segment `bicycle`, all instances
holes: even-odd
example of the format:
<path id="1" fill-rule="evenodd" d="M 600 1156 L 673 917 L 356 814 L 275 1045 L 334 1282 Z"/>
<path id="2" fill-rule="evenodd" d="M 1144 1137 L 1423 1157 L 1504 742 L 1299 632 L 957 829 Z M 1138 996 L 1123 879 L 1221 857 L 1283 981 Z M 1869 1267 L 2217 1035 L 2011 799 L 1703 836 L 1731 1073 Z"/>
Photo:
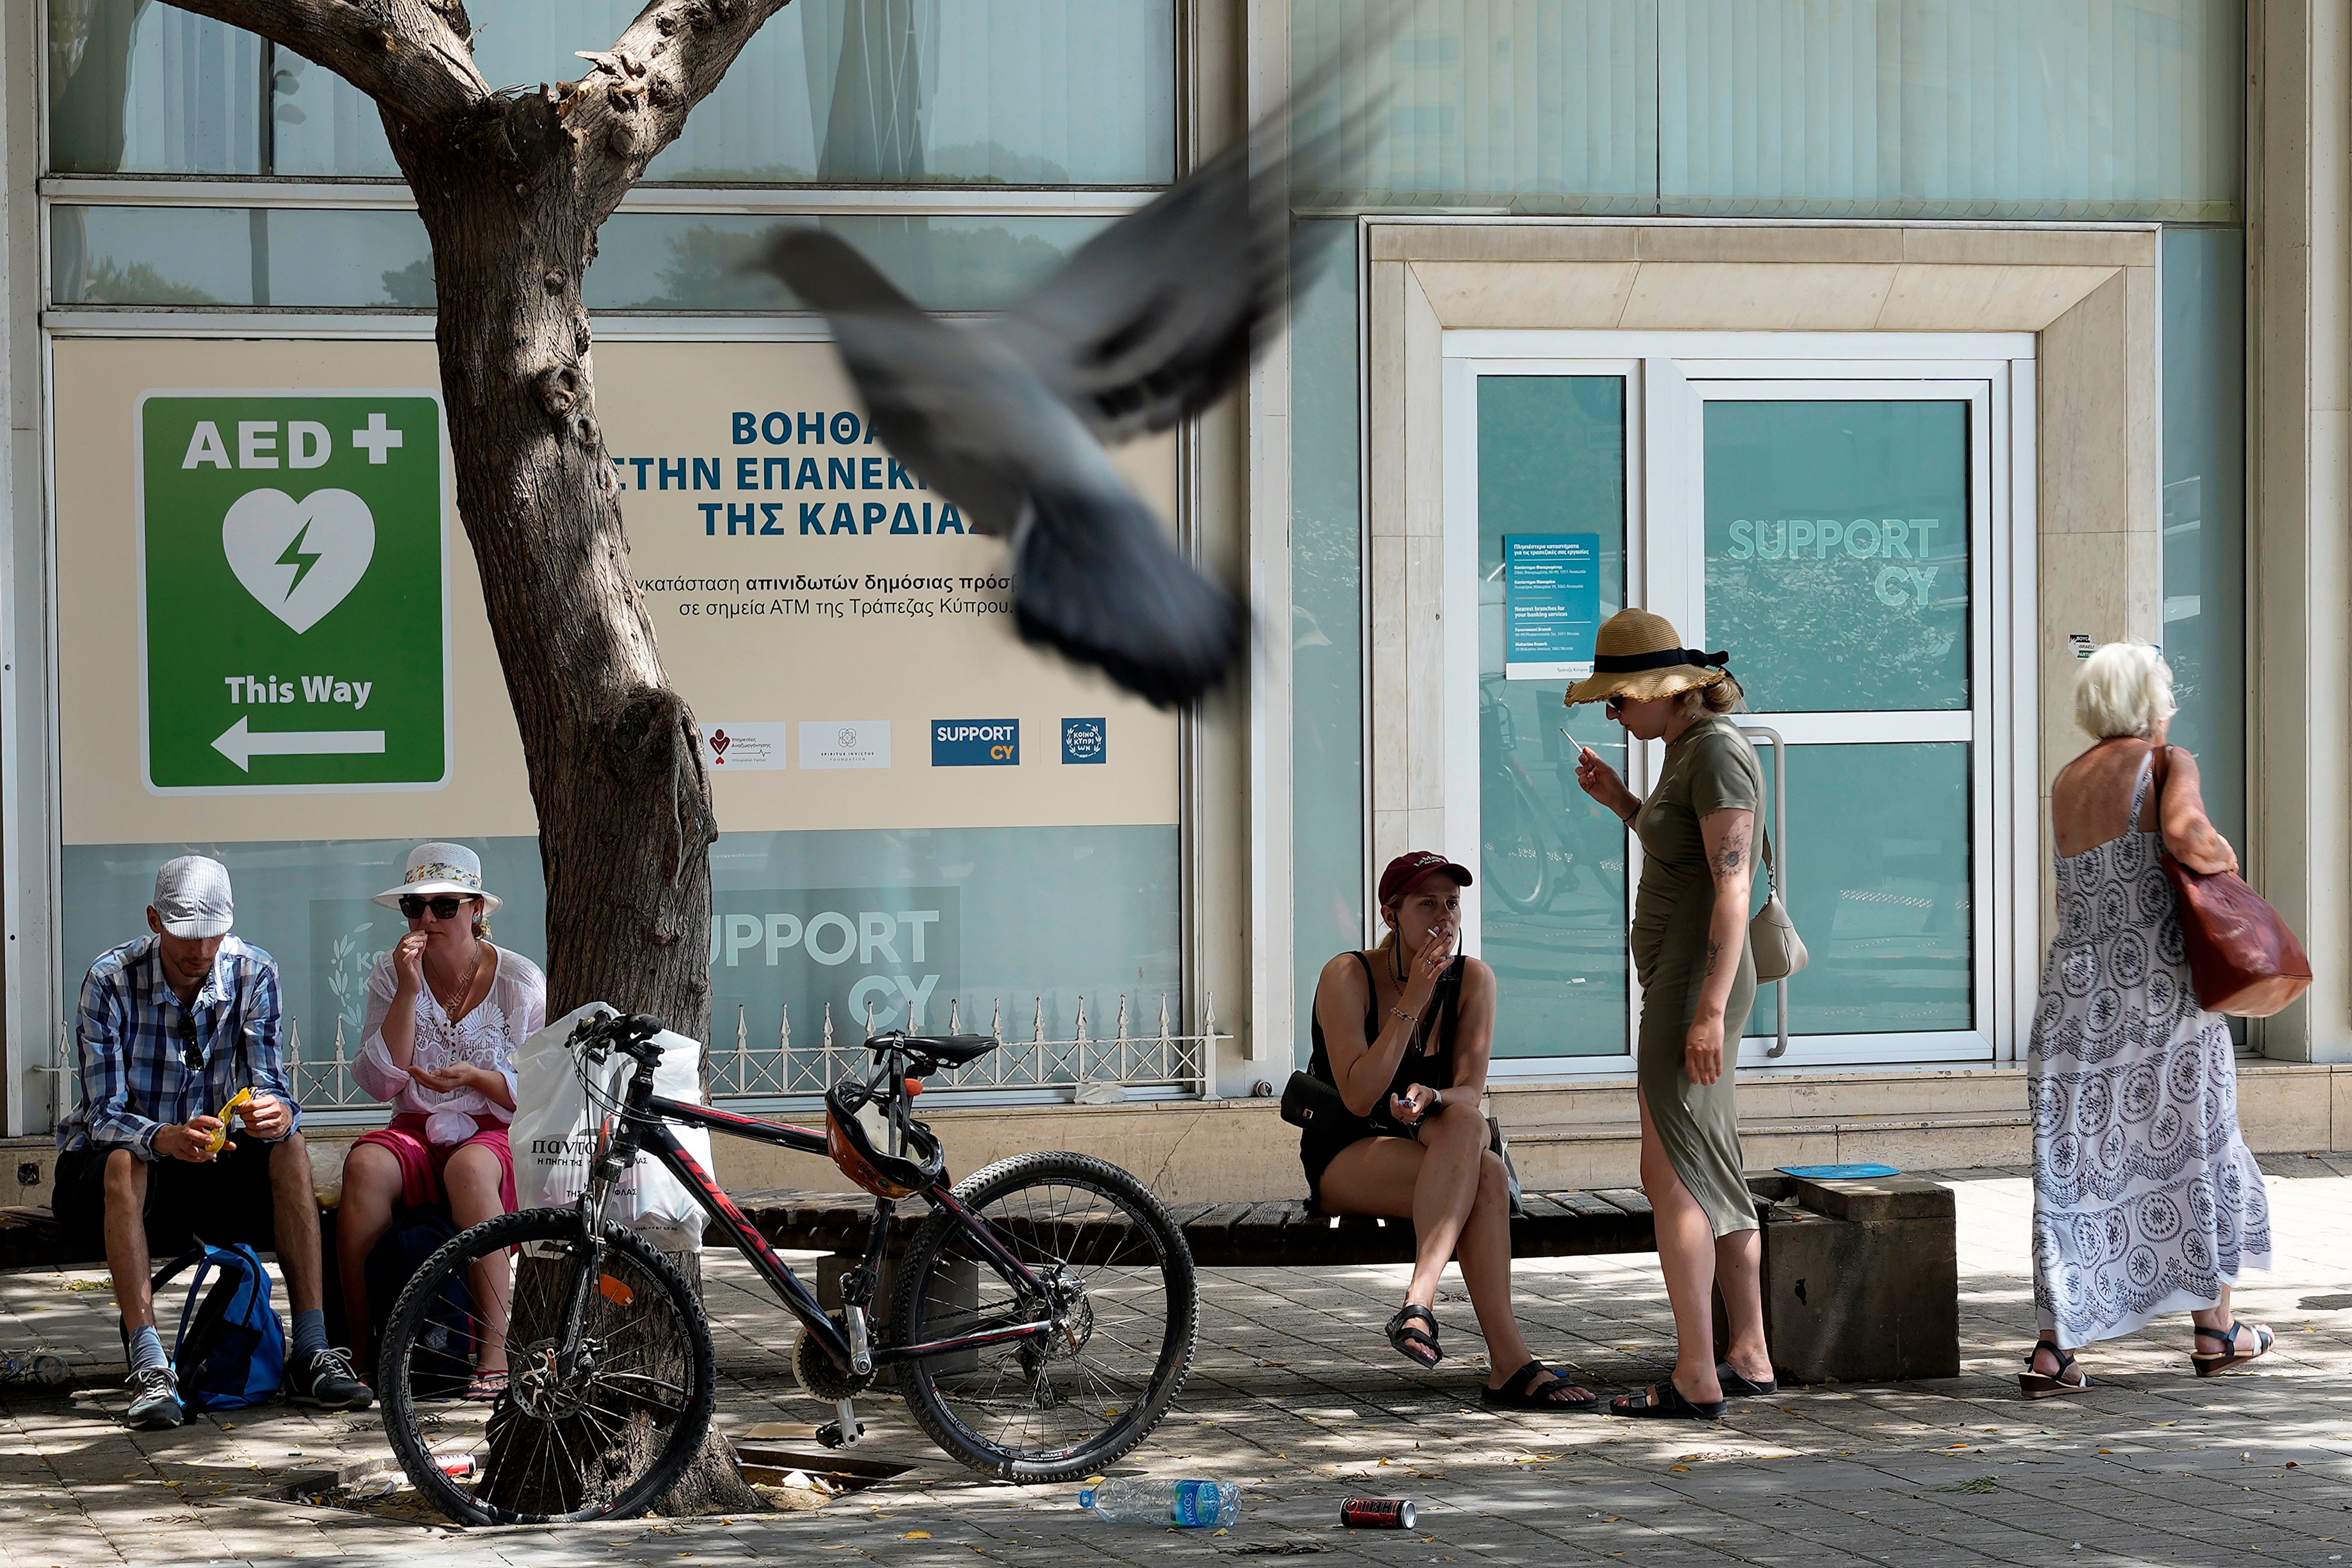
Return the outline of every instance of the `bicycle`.
<path id="1" fill-rule="evenodd" d="M 504 1215 L 469 1229 L 434 1252 L 402 1291 L 387 1320 L 376 1378 L 388 1436 L 408 1478 L 442 1512 L 465 1524 L 511 1524 L 631 1517 L 657 1504 L 702 1449 L 716 1401 L 715 1348 L 702 1303 L 675 1266 L 635 1232 L 604 1218 L 614 1186 L 645 1152 L 673 1174 L 802 1325 L 793 1366 L 803 1390 L 836 1407 L 818 1439 L 832 1447 L 857 1441 L 855 1398 L 892 1373 L 917 1423 L 950 1455 L 991 1479 L 1045 1483 L 1097 1474 L 1144 1440 L 1164 1416 L 1189 1373 L 1198 1328 L 1198 1289 L 1189 1247 L 1166 1208 L 1134 1175 L 1090 1155 L 1037 1152 L 1003 1160 L 950 1186 L 940 1142 L 909 1110 L 922 1080 L 998 1047 L 992 1037 L 884 1034 L 867 1039 L 875 1071 L 829 1089 L 823 1132 L 680 1101 L 654 1093 L 660 1020 L 642 1016 L 584 1020 L 568 1042 L 593 1105 L 605 1110 L 575 1203 Z M 842 1310 L 830 1314 L 669 1130 L 674 1123 L 827 1156 L 875 1201 L 863 1258 L 841 1279 Z M 930 1209 L 898 1262 L 896 1299 L 878 1333 L 868 1315 L 882 1278 L 897 1202 L 919 1194 Z M 502 1360 L 509 1375 L 476 1428 L 457 1399 L 471 1370 Z M 504 1316 L 473 1307 L 494 1298 L 509 1258 L 520 1257 Z M 617 1055 L 628 1084 L 617 1097 L 601 1086 L 595 1070 Z"/>

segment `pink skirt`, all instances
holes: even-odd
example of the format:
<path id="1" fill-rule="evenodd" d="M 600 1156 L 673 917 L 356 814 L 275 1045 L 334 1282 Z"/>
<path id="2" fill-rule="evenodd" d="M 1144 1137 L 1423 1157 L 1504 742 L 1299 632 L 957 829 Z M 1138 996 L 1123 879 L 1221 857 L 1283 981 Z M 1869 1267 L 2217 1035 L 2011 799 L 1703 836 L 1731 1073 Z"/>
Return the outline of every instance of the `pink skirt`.
<path id="1" fill-rule="evenodd" d="M 365 1134 L 354 1142 L 377 1144 L 393 1153 L 401 1165 L 404 1206 L 417 1207 L 446 1201 L 444 1173 L 450 1159 L 461 1148 L 480 1145 L 495 1152 L 501 1168 L 500 1193 L 504 1212 L 515 1212 L 519 1199 L 508 1125 L 492 1118 L 475 1117 L 475 1134 L 456 1144 L 433 1144 L 424 1136 L 427 1117 L 420 1112 L 397 1114 L 389 1127 Z"/>

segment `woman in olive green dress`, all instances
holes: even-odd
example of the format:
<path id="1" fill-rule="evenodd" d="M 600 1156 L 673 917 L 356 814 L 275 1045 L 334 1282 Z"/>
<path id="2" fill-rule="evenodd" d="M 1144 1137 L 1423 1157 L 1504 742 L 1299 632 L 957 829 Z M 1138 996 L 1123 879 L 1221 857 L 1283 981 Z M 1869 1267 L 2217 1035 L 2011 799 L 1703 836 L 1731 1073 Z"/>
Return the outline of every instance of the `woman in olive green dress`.
<path id="1" fill-rule="evenodd" d="M 1761 1320 L 1759 1231 L 1742 1169 L 1731 1068 L 1757 984 L 1746 940 L 1750 913 L 1751 842 L 1764 783 L 1750 744 L 1727 717 L 1741 693 L 1717 656 L 1687 649 L 1664 618 L 1628 607 L 1599 628 L 1593 677 L 1570 689 L 1569 704 L 1600 700 L 1633 740 L 1665 742 L 1664 759 L 1648 799 L 1638 799 L 1597 752 L 1583 748 L 1577 774 L 1582 789 L 1634 827 L 1644 855 L 1630 940 L 1643 995 L 1637 1054 L 1643 1185 L 1654 1211 L 1657 1245 L 1678 1335 L 1677 1361 L 1667 1382 L 1612 1402 L 1614 1415 L 1717 1418 L 1727 1397 L 1773 1393 L 1777 1389 Z M 1713 1340 L 1712 1291 L 1720 1284 L 1731 1338 L 1719 1360 Z"/>

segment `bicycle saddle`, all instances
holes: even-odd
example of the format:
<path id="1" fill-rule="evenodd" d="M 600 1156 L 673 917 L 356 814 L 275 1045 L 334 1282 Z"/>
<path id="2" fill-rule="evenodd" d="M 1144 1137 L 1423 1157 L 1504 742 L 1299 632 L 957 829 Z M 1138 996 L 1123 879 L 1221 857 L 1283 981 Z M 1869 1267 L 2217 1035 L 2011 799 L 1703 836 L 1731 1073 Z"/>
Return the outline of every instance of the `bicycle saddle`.
<path id="1" fill-rule="evenodd" d="M 937 1037 L 904 1037 L 896 1043 L 911 1057 L 921 1058 L 929 1065 L 915 1076 L 926 1076 L 941 1064 L 950 1068 L 961 1067 L 998 1047 L 1000 1041 L 993 1037 L 966 1034 Z"/>
<path id="2" fill-rule="evenodd" d="M 887 1152 L 891 1140 L 888 1099 L 855 1080 L 845 1079 L 832 1087 L 825 1094 L 827 1154 L 859 1188 L 882 1197 L 901 1198 L 929 1189 L 946 1169 L 943 1147 L 924 1123 L 909 1119 L 903 1127 L 898 1155 Z"/>

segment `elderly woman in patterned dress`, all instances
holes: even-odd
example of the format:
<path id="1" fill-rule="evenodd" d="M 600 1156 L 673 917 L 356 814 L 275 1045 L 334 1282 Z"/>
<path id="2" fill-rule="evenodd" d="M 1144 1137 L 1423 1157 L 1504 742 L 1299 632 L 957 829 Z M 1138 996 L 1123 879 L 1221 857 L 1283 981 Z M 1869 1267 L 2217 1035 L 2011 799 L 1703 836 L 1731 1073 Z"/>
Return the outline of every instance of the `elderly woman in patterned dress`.
<path id="1" fill-rule="evenodd" d="M 2191 984 L 2172 891 L 2158 859 L 2165 849 L 2199 872 L 2235 871 L 2238 858 L 2205 816 L 2194 757 L 2166 742 L 2174 705 L 2170 671 L 2150 646 L 2111 643 L 2083 666 L 2076 694 L 2076 721 L 2097 742 L 2058 774 L 2052 795 L 2060 927 L 2043 973 L 2028 1076 L 2035 1124 L 2034 1281 L 2039 1339 L 2019 1380 L 2027 1399 L 2074 1393 L 2091 1385 L 2073 1353 L 2086 1344 L 2132 1332 L 2160 1315 L 2187 1310 L 2193 1316 L 2192 1368 L 2201 1377 L 2223 1372 L 2265 1354 L 2274 1341 L 2269 1326 L 2240 1324 L 2231 1312 L 2232 1287 L 2243 1268 L 2271 1266 L 2266 1189 L 2237 1125 L 2233 1047 L 2224 1018 L 2201 1009 Z"/>
<path id="2" fill-rule="evenodd" d="M 358 1139 L 345 1162 L 337 1243 L 351 1342 L 373 1361 L 364 1273 L 368 1255 L 392 1225 L 395 1209 L 445 1202 L 460 1230 L 516 1208 L 516 1183 L 508 1130 L 515 1110 L 517 1049 L 546 1022 L 546 980 L 531 961 L 490 944 L 488 919 L 501 901 L 483 889 L 478 857 L 462 844 L 426 843 L 411 851 L 402 885 L 377 896 L 374 902 L 400 909 L 411 929 L 372 971 L 362 1046 L 353 1070 L 362 1089 L 396 1108 L 391 1126 Z M 477 1313 L 494 1330 L 503 1329 L 509 1285 L 503 1262 L 477 1264 L 470 1285 Z M 506 1384 L 503 1337 L 484 1335 L 467 1398 L 492 1400 Z"/>

